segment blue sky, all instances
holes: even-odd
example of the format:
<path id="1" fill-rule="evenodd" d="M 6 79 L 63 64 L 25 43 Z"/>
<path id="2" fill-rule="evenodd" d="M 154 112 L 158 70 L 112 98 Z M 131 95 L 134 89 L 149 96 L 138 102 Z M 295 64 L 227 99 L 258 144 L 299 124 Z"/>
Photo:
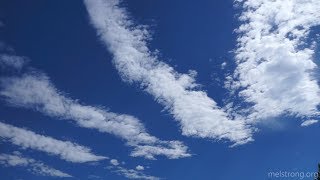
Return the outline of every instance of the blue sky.
<path id="1" fill-rule="evenodd" d="M 2 23 L 0 30 L 1 49 L 0 64 L 0 111 L 1 117 L 0 172 L 2 179 L 55 179 L 59 178 L 66 179 L 123 179 L 131 178 L 150 179 L 162 178 L 167 179 L 282 179 L 267 176 L 269 172 L 315 172 L 319 161 L 318 125 L 320 95 L 317 72 L 319 20 L 319 1 L 311 0 L 303 4 L 301 0 L 255 1 L 261 7 L 256 7 L 254 1 L 249 0 L 244 4 L 231 1 L 155 1 L 146 0 L 132 1 L 121 1 L 119 5 L 117 0 L 55 1 L 0 1 L 0 19 Z M 296 176 L 283 179 L 300 179 Z M 75 148 L 78 153 L 74 158 Z M 304 42 L 304 48 L 299 47 Z M 110 124 L 105 124 L 106 118 Z"/>

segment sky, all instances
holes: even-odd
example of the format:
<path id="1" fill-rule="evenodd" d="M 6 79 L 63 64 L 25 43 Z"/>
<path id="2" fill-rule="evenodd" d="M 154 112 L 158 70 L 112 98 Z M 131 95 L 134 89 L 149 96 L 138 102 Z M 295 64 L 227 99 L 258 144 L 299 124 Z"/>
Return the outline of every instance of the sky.
<path id="1" fill-rule="evenodd" d="M 319 162 L 319 114 L 320 94 L 318 60 L 319 56 L 320 20 L 320 0 L 231 0 L 201 1 L 181 0 L 171 1 L 129 0 L 33 1 L 0 0 L 0 174 L 3 179 L 153 179 L 215 179 L 219 180 L 244 179 L 248 180 L 267 179 L 313 179 Z"/>

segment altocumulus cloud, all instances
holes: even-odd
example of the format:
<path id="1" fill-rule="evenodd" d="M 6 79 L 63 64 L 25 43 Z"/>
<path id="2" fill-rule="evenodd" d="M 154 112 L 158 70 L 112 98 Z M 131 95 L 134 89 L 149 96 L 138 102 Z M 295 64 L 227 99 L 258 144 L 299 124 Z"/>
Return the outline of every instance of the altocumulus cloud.
<path id="1" fill-rule="evenodd" d="M 149 134 L 140 120 L 130 115 L 114 113 L 97 107 L 83 105 L 63 95 L 54 87 L 47 76 L 44 73 L 30 72 L 18 76 L 0 77 L 0 96 L 13 106 L 28 108 L 39 111 L 48 116 L 63 119 L 70 119 L 75 121 L 79 126 L 87 128 L 96 129 L 101 132 L 112 134 L 126 141 L 126 145 L 133 147 L 131 155 L 135 157 L 138 156 L 150 159 L 155 159 L 155 156 L 161 155 L 173 159 L 192 156 L 188 152 L 188 147 L 179 141 L 167 141 L 161 140 Z"/>
<path id="2" fill-rule="evenodd" d="M 37 134 L 31 131 L 20 128 L 7 124 L 0 122 L 0 136 L 1 138 L 10 142 L 23 148 L 28 148 L 38 150 L 50 154 L 59 156 L 62 159 L 70 162 L 77 163 L 81 163 L 106 159 L 106 157 L 94 155 L 89 151 L 91 150 L 87 148 L 68 141 L 61 141 L 50 137 Z"/>
<path id="3" fill-rule="evenodd" d="M 97 29 L 97 33 L 104 44 L 108 47 L 109 51 L 113 53 L 115 66 L 125 81 L 140 83 L 144 90 L 154 96 L 155 99 L 169 110 L 176 120 L 180 123 L 183 135 L 205 138 L 219 139 L 226 139 L 236 144 L 243 144 L 252 141 L 252 129 L 243 120 L 233 120 L 229 118 L 227 113 L 217 106 L 215 101 L 207 96 L 206 92 L 199 90 L 195 90 L 200 86 L 194 80 L 195 73 L 185 74 L 180 74 L 167 64 L 159 60 L 157 56 L 148 49 L 147 44 L 147 39 L 151 37 L 144 26 L 135 26 L 123 7 L 122 9 L 119 0 L 85 0 L 85 4 L 87 8 L 93 26 Z"/>
<path id="4" fill-rule="evenodd" d="M 4 166 L 15 167 L 23 167 L 25 168 L 32 173 L 38 175 L 44 176 L 61 177 L 72 177 L 72 176 L 68 174 L 50 167 L 39 161 L 37 161 L 33 159 L 24 157 L 18 152 L 14 152 L 13 154 L 0 154 L 0 164 Z"/>
<path id="5" fill-rule="evenodd" d="M 232 90 L 239 92 L 240 97 L 252 105 L 248 111 L 244 112 L 249 122 L 255 122 L 285 114 L 301 117 L 308 119 L 319 115 L 318 106 L 320 102 L 320 95 L 319 86 L 312 72 L 318 67 L 313 61 L 315 49 L 312 40 L 307 39 L 312 27 L 316 26 L 320 24 L 320 0 L 248 0 L 238 2 L 244 7 L 239 19 L 244 23 L 236 30 L 239 34 L 238 41 L 238 47 L 236 51 L 236 57 L 237 67 L 233 76 L 229 78 L 227 84 Z"/>

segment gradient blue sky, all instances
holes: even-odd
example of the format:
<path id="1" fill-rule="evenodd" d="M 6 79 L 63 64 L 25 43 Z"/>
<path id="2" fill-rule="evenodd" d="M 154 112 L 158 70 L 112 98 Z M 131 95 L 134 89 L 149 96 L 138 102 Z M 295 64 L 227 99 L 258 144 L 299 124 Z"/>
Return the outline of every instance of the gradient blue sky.
<path id="1" fill-rule="evenodd" d="M 168 159 L 160 156 L 155 160 L 149 160 L 139 157 L 129 157 L 129 149 L 119 138 L 93 130 L 77 127 L 74 122 L 60 121 L 35 111 L 9 106 L 2 98 L 0 102 L 0 121 L 62 140 L 68 140 L 91 148 L 95 153 L 124 161 L 127 168 L 134 168 L 138 165 L 144 166 L 146 174 L 168 179 L 219 179 L 223 180 L 242 179 L 250 180 L 267 179 L 269 171 L 289 171 L 310 172 L 315 171 L 319 158 L 320 146 L 318 142 L 319 136 L 319 123 L 309 127 L 300 127 L 301 122 L 298 118 L 287 116 L 277 117 L 277 121 L 259 126 L 259 131 L 254 134 L 254 142 L 232 148 L 228 142 L 182 136 L 179 125 L 163 107 L 154 101 L 152 96 L 141 90 L 138 85 L 131 85 L 123 82 L 112 62 L 112 56 L 97 37 L 95 30 L 89 22 L 88 14 L 83 1 L 34 1 L 0 0 L 0 19 L 4 25 L 0 30 L 0 40 L 14 48 L 15 54 L 28 57 L 30 66 L 47 74 L 55 87 L 74 99 L 78 99 L 86 104 L 105 107 L 114 112 L 129 114 L 139 118 L 151 134 L 161 139 L 182 141 L 188 146 L 192 157 L 177 159 Z M 138 0 L 124 2 L 125 6 L 131 17 L 140 24 L 150 25 L 153 38 L 149 47 L 158 50 L 163 61 L 175 68 L 178 72 L 187 73 L 189 69 L 196 70 L 198 74 L 196 80 L 221 107 L 227 93 L 223 86 L 225 74 L 233 72 L 235 65 L 233 51 L 236 47 L 237 34 L 233 31 L 240 25 L 237 16 L 240 10 L 233 6 L 233 0 L 205 0 L 197 2 L 189 0 L 161 1 Z M 22 149 L 3 140 L 0 145 L 0 153 L 8 153 L 18 151 L 29 157 L 45 162 L 46 164 L 73 175 L 75 179 L 87 179 L 91 175 L 99 176 L 103 179 L 126 179 L 106 168 L 109 164 L 108 160 L 90 164 L 75 164 L 61 160 L 54 156 L 49 156 L 45 153 L 28 149 Z M 34 175 L 23 168 L 0 166 L 0 179 L 51 179 L 47 177 Z M 222 62 L 227 62 L 226 69 L 221 69 Z"/>

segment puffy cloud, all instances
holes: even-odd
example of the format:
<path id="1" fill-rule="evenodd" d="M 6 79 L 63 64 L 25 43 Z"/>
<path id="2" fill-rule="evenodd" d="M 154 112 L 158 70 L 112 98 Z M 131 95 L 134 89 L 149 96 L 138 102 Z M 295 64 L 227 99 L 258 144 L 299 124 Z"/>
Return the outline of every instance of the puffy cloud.
<path id="1" fill-rule="evenodd" d="M 229 140 L 237 144 L 241 144 L 252 141 L 251 135 L 252 130 L 243 120 L 231 120 L 223 110 L 219 108 L 214 100 L 207 96 L 206 91 L 196 90 L 199 86 L 195 82 L 194 73 L 186 74 L 180 74 L 167 64 L 159 60 L 157 56 L 148 49 L 147 44 L 147 39 L 150 38 L 148 32 L 144 26 L 134 26 L 134 24 L 127 15 L 126 9 L 119 7 L 119 0 L 85 0 L 86 7 L 90 16 L 91 22 L 96 29 L 99 36 L 103 42 L 113 54 L 115 66 L 121 75 L 123 79 L 129 82 L 135 82 L 140 83 L 144 90 L 154 96 L 155 100 L 162 104 L 169 110 L 176 120 L 180 123 L 183 135 L 205 138 L 210 138 L 219 140 L 224 139 Z"/>
<path id="2" fill-rule="evenodd" d="M 140 171 L 144 170 L 144 167 L 140 165 L 138 165 L 137 167 L 136 165 L 136 170 L 140 170 Z"/>
<path id="3" fill-rule="evenodd" d="M 111 159 L 110 162 L 112 165 L 116 166 L 120 165 L 119 164 L 118 160 L 115 159 Z"/>
<path id="4" fill-rule="evenodd" d="M 234 74 L 233 80 L 230 81 L 231 89 L 239 92 L 240 97 L 244 99 L 249 105 L 249 111 L 243 111 L 247 116 L 248 121 L 255 122 L 284 114 L 302 117 L 313 117 L 319 115 L 318 107 L 320 100 L 320 92 L 318 83 L 313 74 L 317 66 L 313 61 L 314 53 L 314 47 L 308 43 L 307 37 L 312 27 L 319 25 L 320 21 L 320 0 L 248 0 L 241 2 L 244 10 L 239 19 L 244 23 L 236 30 L 239 34 L 238 41 L 238 47 L 236 51 L 236 57 L 237 67 Z"/>
<path id="5" fill-rule="evenodd" d="M 101 132 L 112 134 L 126 141 L 127 145 L 132 146 L 134 150 L 131 155 L 134 156 L 140 156 L 155 160 L 155 156 L 160 155 L 166 156 L 169 158 L 178 158 L 189 157 L 188 148 L 182 143 L 178 141 L 167 141 L 161 140 L 149 134 L 142 123 L 136 118 L 130 115 L 114 113 L 97 107 L 83 105 L 63 95 L 52 85 L 48 77 L 43 74 L 32 72 L 34 73 L 24 74 L 18 77 L 4 77 L 0 79 L 0 86 L 3 88 L 0 90 L 0 94 L 10 105 L 33 109 L 51 117 L 56 117 L 63 119 L 73 120 L 80 126 L 85 128 L 96 129 Z"/>
<path id="6" fill-rule="evenodd" d="M 13 154 L 0 154 L 0 164 L 4 165 L 2 166 L 19 167 L 23 167 L 27 168 L 27 170 L 37 175 L 45 176 L 60 177 L 72 177 L 72 176 L 59 170 L 57 170 L 48 166 L 41 162 L 30 158 L 22 157 L 19 152 L 18 154 L 17 152 Z"/>
<path id="7" fill-rule="evenodd" d="M 301 125 L 301 126 L 306 127 L 312 125 L 319 122 L 317 121 L 319 120 L 308 120 L 304 121 Z"/>
<path id="8" fill-rule="evenodd" d="M 102 156 L 97 156 L 91 153 L 89 148 L 87 148 L 68 141 L 63 141 L 57 140 L 53 138 L 37 134 L 31 131 L 16 127 L 0 122 L 0 137 L 10 142 L 23 148 L 28 148 L 37 150 L 51 154 L 59 156 L 60 158 L 70 162 L 79 163 L 94 161 L 102 160 L 107 158 Z"/>

